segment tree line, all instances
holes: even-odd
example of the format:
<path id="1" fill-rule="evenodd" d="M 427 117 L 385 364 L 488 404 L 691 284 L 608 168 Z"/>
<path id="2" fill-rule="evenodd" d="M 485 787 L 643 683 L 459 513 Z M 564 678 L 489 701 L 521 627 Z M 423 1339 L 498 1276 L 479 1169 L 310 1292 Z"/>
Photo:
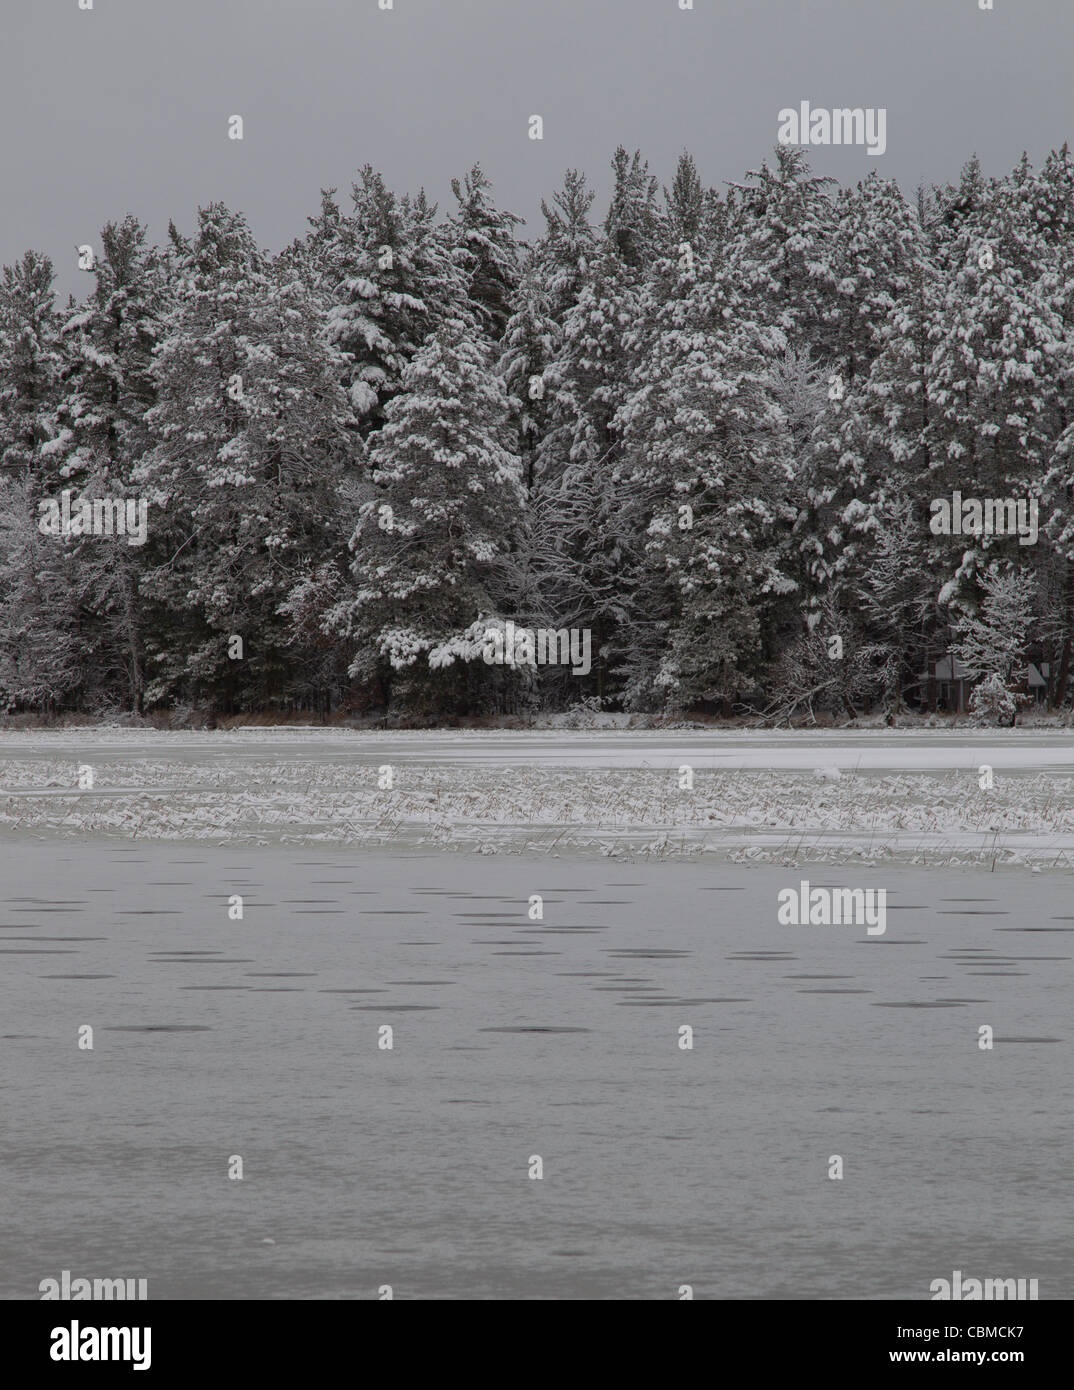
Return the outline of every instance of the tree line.
<path id="1" fill-rule="evenodd" d="M 106 225 L 87 259 L 88 294 L 59 304 L 49 258 L 29 250 L 0 282 L 0 704 L 13 711 L 377 712 L 420 720 L 586 706 L 629 711 L 847 715 L 937 706 L 942 662 L 976 682 L 980 708 L 1007 714 L 1040 671 L 1051 708 L 1070 704 L 1074 617 L 1074 164 L 1066 144 L 1035 169 L 1026 156 L 1007 177 L 987 178 L 974 157 L 956 182 L 905 193 L 875 172 L 851 188 L 813 174 L 801 150 L 783 146 L 739 184 L 706 188 L 687 153 L 664 189 L 638 153 L 615 152 L 611 202 L 601 220 L 585 175 L 573 169 L 542 209 L 544 228 L 528 243 L 478 167 L 452 185 L 455 206 L 444 216 L 423 194 L 398 196 L 366 165 L 345 202 L 327 190 L 306 234 L 276 255 L 262 249 L 242 215 L 216 202 L 199 211 L 195 231 L 156 247 L 134 215 Z M 590 670 L 482 661 L 486 633 L 510 621 L 520 628 L 591 632 Z M 955 495 L 1035 504 L 1040 534 L 936 534 L 929 524 L 934 501 Z M 143 539 L 44 525 L 66 492 L 64 517 L 89 498 L 146 503 Z"/>

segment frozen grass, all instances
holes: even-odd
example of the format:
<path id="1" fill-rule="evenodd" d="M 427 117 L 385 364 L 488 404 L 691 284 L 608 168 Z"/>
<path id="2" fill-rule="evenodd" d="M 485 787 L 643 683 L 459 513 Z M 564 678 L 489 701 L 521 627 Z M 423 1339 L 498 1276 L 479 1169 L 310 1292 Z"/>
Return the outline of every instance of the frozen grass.
<path id="1" fill-rule="evenodd" d="M 1012 863 L 1068 869 L 1074 866 L 1074 777 L 1062 775 L 1006 776 L 997 773 L 994 789 L 981 791 L 975 772 L 948 770 L 890 774 L 760 769 L 696 771 L 693 789 L 681 789 L 675 769 L 396 762 L 392 789 L 381 789 L 376 764 L 332 759 L 189 756 L 181 758 L 94 759 L 95 789 L 78 791 L 75 763 L 46 756 L 0 760 L 0 831 L 50 836 L 209 840 L 213 842 L 373 845 L 396 842 L 494 852 L 690 855 L 713 853 L 737 860 L 875 862 L 894 858 L 929 864 Z"/>

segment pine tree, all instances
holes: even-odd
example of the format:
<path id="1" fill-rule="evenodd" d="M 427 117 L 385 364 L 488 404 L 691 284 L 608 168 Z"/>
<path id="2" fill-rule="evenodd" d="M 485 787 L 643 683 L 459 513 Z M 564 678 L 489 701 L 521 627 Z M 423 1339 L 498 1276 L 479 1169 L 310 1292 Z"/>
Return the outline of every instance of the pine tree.
<path id="1" fill-rule="evenodd" d="M 874 171 L 853 190 L 843 190 L 835 202 L 838 225 L 836 234 L 837 304 L 835 329 L 832 335 L 833 353 L 828 369 L 850 389 L 883 348 L 885 324 L 912 292 L 916 265 L 924 251 L 922 230 L 917 215 L 894 182 L 882 180 Z"/>
<path id="2" fill-rule="evenodd" d="M 648 172 L 648 165 L 637 150 L 631 157 L 621 145 L 616 151 L 613 160 L 614 185 L 610 206 L 604 224 L 605 236 L 624 265 L 634 271 L 642 271 L 652 261 L 664 231 L 657 201 L 657 179 Z"/>
<path id="3" fill-rule="evenodd" d="M 329 339 L 353 360 L 344 378 L 364 439 L 384 423 L 386 406 L 400 387 L 403 372 L 425 340 L 447 316 L 473 318 L 467 296 L 467 277 L 472 265 L 447 231 L 435 224 L 436 209 L 423 197 L 398 199 L 368 164 L 360 172 L 360 182 L 352 186 L 353 213 L 341 218 L 331 202 L 322 203 L 322 215 L 311 231 L 312 247 L 330 303 L 327 325 Z"/>
<path id="4" fill-rule="evenodd" d="M 159 252 L 147 246 L 145 229 L 130 215 L 121 223 L 108 223 L 101 233 L 102 254 L 95 264 L 95 287 L 87 303 L 68 315 L 62 328 L 71 362 L 58 415 L 62 433 L 55 457 L 65 487 L 87 498 L 138 499 L 133 473 L 149 445 L 145 416 L 156 400 L 153 359 L 166 302 L 165 266 Z M 106 703 L 122 698 L 136 714 L 144 712 L 146 610 L 138 589 L 146 558 L 121 537 L 84 536 L 70 540 L 71 566 L 85 619 L 83 632 L 87 668 L 97 675 L 95 697 Z M 116 670 L 124 672 L 121 686 L 111 676 Z"/>
<path id="5" fill-rule="evenodd" d="M 553 425 L 553 405 L 566 316 L 576 302 L 596 246 L 588 215 L 594 196 L 578 171 L 567 172 L 563 189 L 554 196 L 552 207 L 541 201 L 547 229 L 525 260 L 515 310 L 505 325 L 500 369 L 512 398 L 518 402 L 515 415 L 527 493 L 535 498 L 540 490 L 539 468 L 542 458 L 542 443 Z"/>
<path id="6" fill-rule="evenodd" d="M 41 447 L 59 433 L 55 416 L 60 384 L 66 368 L 54 291 L 54 269 L 48 258 L 30 250 L 15 266 L 4 266 L 0 286 L 0 472 L 23 483 L 33 481 L 39 491 L 47 485 Z"/>
<path id="7" fill-rule="evenodd" d="M 156 442 L 134 476 L 146 487 L 166 559 L 146 577 L 146 590 L 182 628 L 164 628 L 165 640 L 148 642 L 155 673 L 147 696 L 158 701 L 188 688 L 218 704 L 289 699 L 290 634 L 281 608 L 308 571 L 310 556 L 329 555 L 346 540 L 338 532 L 337 483 L 351 446 L 347 432 L 352 416 L 340 383 L 345 363 L 320 332 L 298 282 L 268 263 L 241 217 L 216 204 L 200 212 L 198 232 L 181 266 L 176 306 L 167 320 L 155 370 L 159 401 L 145 416 Z M 241 661 L 228 652 L 232 636 L 246 644 Z"/>
<path id="8" fill-rule="evenodd" d="M 975 611 L 963 613 L 957 625 L 958 643 L 954 650 L 973 678 L 997 674 L 1006 686 L 1023 681 L 1027 675 L 1025 655 L 1030 644 L 1034 612 L 1035 583 L 1033 574 L 993 562 L 979 575 L 980 601 Z"/>
<path id="9" fill-rule="evenodd" d="M 9 710 L 18 707 L 55 711 L 74 698 L 86 679 L 85 646 L 80 642 L 77 595 L 70 572 L 70 557 L 63 539 L 40 534 L 38 507 L 31 482 L 5 476 L 0 479 L 0 705 Z"/>
<path id="10" fill-rule="evenodd" d="M 489 195 L 491 184 L 479 166 L 475 165 L 461 185 L 458 179 L 452 181 L 452 190 L 459 206 L 450 226 L 454 244 L 464 251 L 467 273 L 469 298 L 476 308 L 480 323 L 493 343 L 500 343 L 514 307 L 520 278 L 518 249 L 513 229 L 522 224 L 522 219 L 496 208 Z"/>
<path id="11" fill-rule="evenodd" d="M 559 358 L 546 372 L 551 388 L 549 429 L 540 443 L 535 471 L 539 490 L 537 514 L 542 527 L 534 548 L 544 562 L 535 579 L 539 606 L 552 625 L 587 628 L 593 633 L 593 670 L 583 691 L 604 697 L 610 668 L 618 661 L 617 633 L 625 615 L 622 599 L 622 573 L 633 566 L 628 550 L 633 540 L 618 470 L 622 445 L 614 420 L 627 395 L 633 367 L 626 342 L 637 317 L 637 300 L 633 273 L 608 242 L 588 267 L 588 275 L 574 307 L 565 316 Z"/>
<path id="12" fill-rule="evenodd" d="M 766 326 L 778 328 L 793 345 L 827 363 L 836 355 L 839 319 L 837 213 L 828 188 L 835 181 L 811 174 L 804 150 L 781 145 L 776 148 L 776 168 L 764 165 L 747 176 L 752 182 L 735 187 L 736 198 L 727 253 L 753 319 Z"/>
<path id="13" fill-rule="evenodd" d="M 59 492 L 59 467 L 55 457 L 66 441 L 57 416 L 68 367 L 54 295 L 54 270 L 48 258 L 31 250 L 14 266 L 5 266 L 0 281 L 0 700 L 9 708 L 54 709 L 76 697 L 85 675 L 79 631 L 77 586 L 65 543 L 39 532 L 40 502 Z"/>
<path id="14" fill-rule="evenodd" d="M 925 559 L 926 545 L 920 510 L 909 496 L 890 491 L 873 503 L 868 516 L 868 551 L 863 545 L 860 566 L 846 582 L 869 626 L 863 656 L 875 674 L 889 724 L 904 710 L 908 689 L 920 695 L 919 682 L 925 663 L 941 653 L 930 650 L 940 623 L 937 614 L 938 595 Z"/>
<path id="15" fill-rule="evenodd" d="M 442 709 L 468 687 L 466 673 L 436 678 L 429 673 L 478 656 L 482 647 L 474 625 L 499 611 L 502 600 L 502 573 L 523 504 L 518 457 L 508 429 L 509 403 L 502 381 L 491 369 L 488 350 L 464 320 L 445 322 L 404 371 L 401 391 L 386 408 L 387 422 L 374 441 L 370 461 L 377 497 L 365 503 L 352 542 L 357 593 L 333 612 L 331 622 L 356 643 L 351 673 L 369 681 L 378 675 L 391 683 L 394 704 L 416 709 L 428 700 Z"/>
<path id="16" fill-rule="evenodd" d="M 780 333 L 762 329 L 745 310 L 735 276 L 702 274 L 682 300 L 673 303 L 636 377 L 638 388 L 619 416 L 629 459 L 629 487 L 648 513 L 646 552 L 657 583 L 638 577 L 634 590 L 655 592 L 661 604 L 653 641 L 646 642 L 640 612 L 635 617 L 634 659 L 630 666 L 629 699 L 642 707 L 658 697 L 675 710 L 701 702 L 729 703 L 756 690 L 767 646 L 783 605 L 796 586 L 786 566 L 788 540 L 794 517 L 792 440 L 786 417 L 773 396 L 769 365 L 782 339 Z"/>

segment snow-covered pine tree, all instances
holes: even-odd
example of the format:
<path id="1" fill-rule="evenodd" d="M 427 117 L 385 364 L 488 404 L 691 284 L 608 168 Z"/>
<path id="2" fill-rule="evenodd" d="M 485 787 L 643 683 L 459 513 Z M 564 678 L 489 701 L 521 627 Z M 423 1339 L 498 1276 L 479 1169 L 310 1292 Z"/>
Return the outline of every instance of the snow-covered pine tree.
<path id="1" fill-rule="evenodd" d="M 875 678 L 889 724 L 904 710 L 909 691 L 920 697 L 926 688 L 922 682 L 931 661 L 946 653 L 936 649 L 942 625 L 938 616 L 936 587 L 926 562 L 927 544 L 920 508 L 915 499 L 890 490 L 870 503 L 864 532 L 868 538 L 868 549 L 863 543 L 855 570 L 844 581 L 865 619 L 868 631 L 864 656 Z"/>
<path id="2" fill-rule="evenodd" d="M 442 325 L 404 371 L 400 393 L 387 405 L 385 426 L 374 439 L 370 461 L 377 497 L 364 505 L 352 542 L 357 593 L 339 605 L 331 616 L 332 625 L 354 641 L 351 674 L 369 681 L 379 677 L 389 687 L 392 707 L 412 711 L 466 709 L 488 678 L 485 663 L 467 664 L 482 653 L 480 621 L 502 612 L 505 567 L 524 503 L 516 444 L 510 436 L 508 397 L 501 378 L 492 369 L 489 349 L 468 321 L 450 320 Z"/>
<path id="3" fill-rule="evenodd" d="M 475 165 L 462 181 L 452 180 L 452 190 L 459 207 L 450 222 L 450 235 L 464 254 L 468 294 L 476 310 L 480 324 L 494 344 L 500 343 L 515 306 L 520 276 L 519 253 L 514 230 L 524 220 L 496 207 L 490 195 L 491 184 L 479 165 Z"/>
<path id="4" fill-rule="evenodd" d="M 604 225 L 605 236 L 624 265 L 634 271 L 643 273 L 652 262 L 665 232 L 657 198 L 658 182 L 637 150 L 631 156 L 621 145 L 616 151 L 612 162 L 614 181 L 612 197 Z"/>
<path id="5" fill-rule="evenodd" d="M 301 653 L 290 646 L 293 634 L 282 608 L 314 557 L 329 556 L 346 542 L 339 530 L 337 482 L 351 449 L 349 404 L 340 383 L 346 363 L 322 334 L 299 282 L 267 262 L 242 217 L 215 203 L 200 211 L 198 230 L 181 264 L 175 307 L 166 321 L 155 370 L 159 398 L 146 417 L 156 442 L 134 474 L 145 489 L 167 558 L 146 577 L 145 590 L 162 608 L 159 635 L 147 640 L 153 677 L 146 696 L 155 700 L 192 696 L 223 704 L 267 704 L 293 698 L 303 681 Z M 231 637 L 243 638 L 242 659 L 229 650 Z"/>
<path id="6" fill-rule="evenodd" d="M 8 477 L 36 485 L 35 498 L 52 481 L 53 465 L 47 480 L 40 446 L 56 438 L 58 428 L 55 417 L 61 381 L 66 369 L 64 348 L 60 338 L 60 320 L 55 300 L 53 264 L 48 257 L 29 250 L 17 264 L 4 267 L 0 281 L 0 471 Z"/>
<path id="7" fill-rule="evenodd" d="M 827 387 L 807 440 L 800 438 L 797 449 L 801 510 L 796 527 L 800 571 L 809 622 L 815 621 L 826 596 L 842 605 L 842 595 L 853 604 L 872 562 L 877 519 L 897 503 L 920 504 L 920 515 L 927 523 L 930 467 L 929 430 L 932 412 L 927 390 L 932 327 L 942 285 L 916 214 L 908 214 L 912 236 L 903 212 L 892 212 L 902 263 L 896 278 L 879 269 L 861 280 L 865 311 L 847 331 L 834 359 L 821 371 Z M 843 236 L 864 263 L 881 261 L 883 249 L 868 252 L 866 242 L 885 233 L 875 214 L 891 200 L 883 185 L 876 184 L 863 197 L 858 211 L 843 218 Z M 842 293 L 859 282 L 842 280 Z M 898 296 L 889 306 L 885 299 L 898 290 Z M 850 312 L 849 293 L 843 305 Z"/>
<path id="8" fill-rule="evenodd" d="M 636 568 L 640 537 L 632 530 L 629 503 L 620 475 L 621 445 L 613 420 L 630 391 L 639 316 L 639 295 L 664 232 L 656 199 L 657 185 L 640 156 L 618 148 L 613 160 L 614 188 L 601 242 L 587 256 L 583 249 L 575 264 L 561 259 L 565 279 L 574 284 L 575 301 L 563 315 L 558 357 L 544 371 L 550 395 L 547 431 L 539 444 L 534 470 L 537 494 L 532 504 L 530 536 L 537 604 L 552 626 L 586 627 L 592 632 L 593 670 L 573 693 L 602 699 L 615 692 L 608 676 L 621 660 L 620 629 L 627 615 L 626 577 Z M 590 199 L 581 180 L 569 178 L 566 187 L 575 249 L 583 238 Z M 567 229 L 546 210 L 551 240 Z M 553 305 L 560 298 L 553 283 Z"/>
<path id="9" fill-rule="evenodd" d="M 1061 150 L 1049 154 L 1034 188 L 1034 219 L 1047 252 L 1039 284 L 1064 326 L 1064 347 L 1057 424 L 1058 438 L 1042 488 L 1043 515 L 1047 518 L 1044 529 L 1051 553 L 1050 575 L 1042 575 L 1041 588 L 1044 610 L 1040 633 L 1046 644 L 1045 657 L 1050 663 L 1049 704 L 1055 710 L 1067 702 L 1074 663 L 1074 380 L 1069 358 L 1074 345 L 1074 157 L 1066 143 Z"/>
<path id="10" fill-rule="evenodd" d="M 93 290 L 87 301 L 66 318 L 62 328 L 71 362 L 58 415 L 61 432 L 54 458 L 64 486 L 87 498 L 137 499 L 132 473 L 149 445 L 145 415 L 156 399 L 153 360 L 167 299 L 164 262 L 157 249 L 147 245 L 146 231 L 132 215 L 120 223 L 109 223 L 102 229 Z M 79 591 L 87 672 L 93 674 L 93 688 L 85 694 L 105 705 L 122 702 L 137 713 L 143 712 L 145 684 L 144 629 L 147 617 L 139 589 L 141 575 L 153 562 L 154 551 L 128 545 L 125 537 L 85 535 L 68 539 L 70 571 Z"/>
<path id="11" fill-rule="evenodd" d="M 783 145 L 777 146 L 775 168 L 766 164 L 746 176 L 751 182 L 733 187 L 734 201 L 727 253 L 752 318 L 761 325 L 779 328 L 790 343 L 826 363 L 836 355 L 840 316 L 837 209 L 829 190 L 835 180 L 811 174 L 804 150 Z"/>
<path id="12" fill-rule="evenodd" d="M 905 301 L 913 289 L 914 267 L 923 252 L 923 236 L 917 213 L 893 181 L 884 180 L 874 171 L 853 189 L 842 190 L 836 200 L 837 231 L 835 260 L 838 277 L 836 289 L 838 307 L 832 337 L 833 355 L 827 367 L 849 390 L 870 365 L 884 345 L 883 330 L 893 312 Z"/>
<path id="13" fill-rule="evenodd" d="M 53 497 L 61 486 L 55 454 L 64 442 L 57 415 L 68 367 L 54 292 L 54 269 L 48 257 L 30 250 L 17 264 L 4 267 L 0 282 L 0 700 L 7 708 L 56 709 L 66 700 L 75 700 L 85 675 L 84 649 L 79 630 L 77 586 L 63 541 L 39 533 L 40 500 Z"/>
<path id="14" fill-rule="evenodd" d="M 636 592 L 657 598 L 653 619 L 659 643 L 645 637 L 641 606 L 634 613 L 635 650 L 629 678 L 629 701 L 642 708 L 661 698 L 669 709 L 682 709 L 703 701 L 725 706 L 754 691 L 783 609 L 796 586 L 786 567 L 787 545 L 794 517 L 792 440 L 785 415 L 774 398 L 768 365 L 785 340 L 779 330 L 761 329 L 745 308 L 736 278 L 725 269 L 714 275 L 706 266 L 686 295 L 671 302 L 636 377 L 637 388 L 618 416 L 628 461 L 623 470 L 646 515 L 646 547 L 650 578 L 637 577 Z"/>
<path id="15" fill-rule="evenodd" d="M 70 557 L 62 539 L 39 533 L 37 498 L 32 480 L 0 476 L 0 708 L 54 712 L 75 699 L 87 680 L 86 644 L 81 640 L 77 588 L 70 572 Z"/>
<path id="16" fill-rule="evenodd" d="M 541 201 L 547 229 L 525 258 L 515 310 L 505 325 L 500 369 L 511 397 L 518 402 L 516 415 L 525 484 L 531 499 L 539 492 L 538 470 L 542 442 L 552 425 L 552 407 L 566 315 L 575 303 L 594 251 L 595 240 L 588 213 L 595 195 L 587 188 L 584 176 L 570 169 L 561 190 L 554 196 L 552 207 Z"/>
<path id="17" fill-rule="evenodd" d="M 1064 324 L 1035 266 L 1038 253 L 1037 235 L 1024 215 L 1031 204 L 996 187 L 978 212 L 967 213 L 945 246 L 946 288 L 931 330 L 933 349 L 928 365 L 933 497 L 950 497 L 955 490 L 979 499 L 1017 499 L 1038 504 L 1060 428 L 1064 379 L 1069 379 L 1071 347 Z M 932 549 L 946 563 L 942 595 L 955 611 L 972 588 L 977 571 L 997 557 L 1025 564 L 1025 552 L 1017 534 L 939 539 Z"/>
<path id="18" fill-rule="evenodd" d="M 1017 706 L 1018 687 L 1023 686 L 1028 674 L 1026 654 L 1032 640 L 1037 580 L 1031 572 L 993 561 L 977 576 L 981 599 L 974 609 L 961 611 L 956 627 L 958 640 L 953 650 L 972 677 L 983 682 L 971 700 L 971 711 L 1012 723 Z"/>
<path id="19" fill-rule="evenodd" d="M 399 389 L 403 371 L 430 334 L 448 316 L 473 317 L 467 294 L 469 262 L 446 228 L 436 225 L 436 209 L 423 197 L 398 199 L 386 186 L 382 176 L 366 164 L 352 188 L 353 211 L 348 217 L 338 217 L 334 204 L 322 204 L 322 217 L 313 224 L 310 236 L 330 306 L 327 324 L 329 339 L 353 360 L 344 378 L 364 439 L 382 426 L 387 404 Z"/>
<path id="20" fill-rule="evenodd" d="M 554 627 L 583 627 L 592 631 L 593 669 L 576 694 L 608 695 L 608 670 L 618 662 L 617 631 L 624 617 L 623 578 L 634 566 L 628 548 L 640 538 L 633 534 L 618 471 L 622 446 L 613 421 L 628 392 L 632 369 L 627 340 L 637 321 L 636 276 L 607 241 L 592 261 L 575 306 L 565 316 L 559 358 L 548 370 L 552 385 L 549 428 L 539 446 L 536 473 L 539 492 L 535 519 L 542 529 L 535 546 L 539 605 Z"/>

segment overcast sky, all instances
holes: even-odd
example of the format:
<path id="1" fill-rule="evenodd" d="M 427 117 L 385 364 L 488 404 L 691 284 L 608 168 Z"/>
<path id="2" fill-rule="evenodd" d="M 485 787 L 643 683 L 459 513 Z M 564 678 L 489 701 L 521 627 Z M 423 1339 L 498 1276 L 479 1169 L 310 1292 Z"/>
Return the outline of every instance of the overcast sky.
<path id="1" fill-rule="evenodd" d="M 975 149 L 989 173 L 1005 172 L 1026 149 L 1035 162 L 1074 135 L 1074 0 L 997 0 L 990 14 L 974 0 L 694 0 L 693 11 L 680 11 L 679 0 L 396 0 L 388 13 L 374 0 L 96 0 L 88 13 L 74 0 L 0 0 L 0 261 L 9 262 L 33 245 L 54 257 L 61 289 L 85 290 L 74 248 L 96 238 L 104 221 L 135 212 L 161 241 L 170 218 L 189 231 L 197 206 L 219 199 L 246 213 L 260 242 L 276 250 L 304 231 L 324 186 L 347 190 L 356 167 L 370 161 L 399 193 L 423 186 L 444 208 L 451 204 L 450 179 L 480 161 L 500 203 L 528 219 L 524 237 L 540 231 L 539 199 L 557 188 L 566 167 L 581 167 L 605 197 L 610 156 L 617 144 L 641 148 L 662 183 L 669 183 L 681 148 L 692 150 L 704 181 L 722 185 L 760 163 L 775 145 L 780 108 L 799 105 L 887 107 L 887 153 L 877 160 L 859 148 L 813 150 L 814 168 L 853 183 L 874 167 L 906 187 L 953 178 Z M 244 118 L 245 140 L 228 140 L 227 121 L 235 113 Z M 528 139 L 528 117 L 543 116 L 545 140 Z"/>

